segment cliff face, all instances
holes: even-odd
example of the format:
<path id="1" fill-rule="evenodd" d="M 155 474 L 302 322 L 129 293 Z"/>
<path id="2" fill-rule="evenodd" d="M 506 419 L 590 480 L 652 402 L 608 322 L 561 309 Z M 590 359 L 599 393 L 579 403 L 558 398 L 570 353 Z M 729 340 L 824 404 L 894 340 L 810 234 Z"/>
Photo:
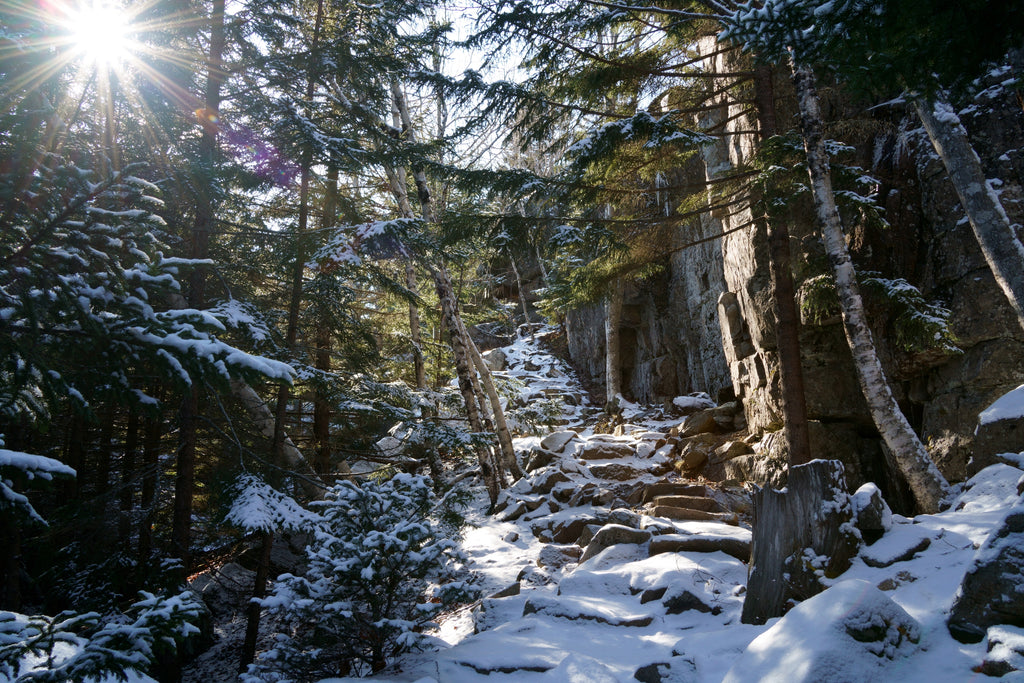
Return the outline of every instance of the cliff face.
<path id="1" fill-rule="evenodd" d="M 848 225 L 849 243 L 859 270 L 903 278 L 920 289 L 925 298 L 951 309 L 950 324 L 962 353 L 905 352 L 895 346 L 891 312 L 875 306 L 873 328 L 885 369 L 902 408 L 948 477 L 957 481 L 966 477 L 977 413 L 1002 393 L 1024 382 L 1024 334 L 989 270 L 941 164 L 909 109 L 897 106 L 868 113 L 853 111 L 841 96 L 829 90 L 826 103 L 841 130 L 832 134 L 855 146 L 855 162 L 881 182 L 877 192 L 890 228 Z M 624 376 L 633 400 L 654 404 L 694 390 L 715 394 L 730 385 L 743 404 L 751 433 L 769 435 L 781 428 L 781 409 L 765 228 L 736 206 L 711 212 L 679 229 L 662 277 L 635 285 L 627 295 L 623 342 Z M 814 456 L 843 458 L 852 483 L 893 478 L 862 398 L 838 317 L 815 325 L 804 319 L 800 334 Z M 1024 224 L 1024 113 L 1021 96 L 1008 87 L 1007 78 L 1024 73 L 1020 68 L 993 73 L 985 88 L 961 116 L 988 175 L 995 182 L 1012 223 Z M 702 162 L 680 171 L 715 179 L 731 173 L 754 153 L 756 123 L 722 95 L 721 107 L 705 113 L 701 126 L 720 124 L 725 134 L 704 150 Z M 603 376 L 603 312 L 598 307 L 569 314 L 567 324 L 573 358 L 599 383 Z M 787 219 L 798 286 L 821 251 L 809 208 L 795 204 Z M 779 127 L 795 124 L 785 73 L 776 77 Z M 768 435 L 759 446 L 760 458 L 779 462 L 783 439 Z M 723 237 L 687 248 L 681 247 L 715 234 Z M 718 54 L 721 71 L 736 71 Z"/>

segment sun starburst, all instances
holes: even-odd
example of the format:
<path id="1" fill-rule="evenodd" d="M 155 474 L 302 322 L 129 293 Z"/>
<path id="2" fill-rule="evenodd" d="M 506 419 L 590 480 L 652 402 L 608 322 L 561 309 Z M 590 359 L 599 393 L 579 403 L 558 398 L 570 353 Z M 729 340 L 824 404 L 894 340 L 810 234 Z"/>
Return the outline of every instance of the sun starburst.
<path id="1" fill-rule="evenodd" d="M 73 49 L 85 59 L 101 67 L 113 68 L 130 56 L 133 48 L 131 17 L 123 8 L 101 0 L 95 0 L 70 11 L 66 23 Z"/>

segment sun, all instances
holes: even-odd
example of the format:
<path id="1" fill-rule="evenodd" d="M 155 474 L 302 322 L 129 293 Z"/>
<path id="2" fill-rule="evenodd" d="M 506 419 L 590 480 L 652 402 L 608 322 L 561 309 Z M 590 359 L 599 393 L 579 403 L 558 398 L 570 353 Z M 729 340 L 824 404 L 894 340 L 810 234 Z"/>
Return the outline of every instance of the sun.
<path id="1" fill-rule="evenodd" d="M 87 0 L 77 9 L 69 13 L 67 24 L 71 45 L 83 58 L 102 67 L 113 67 L 124 61 L 132 51 L 132 29 L 130 16 L 121 8 L 111 3 L 100 0 Z"/>

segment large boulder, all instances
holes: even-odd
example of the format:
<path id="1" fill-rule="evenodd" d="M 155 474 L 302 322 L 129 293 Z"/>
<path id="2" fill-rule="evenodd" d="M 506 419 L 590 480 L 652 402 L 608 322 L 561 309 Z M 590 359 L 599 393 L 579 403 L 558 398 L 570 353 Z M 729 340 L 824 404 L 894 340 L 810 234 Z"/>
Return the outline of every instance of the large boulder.
<path id="1" fill-rule="evenodd" d="M 507 368 L 508 360 L 504 352 L 499 348 L 495 348 L 481 354 L 482 358 L 490 371 L 503 371 Z"/>
<path id="2" fill-rule="evenodd" d="M 1005 626 L 995 626 L 987 630 L 987 653 L 983 662 L 977 671 L 991 677 L 1002 677 L 1012 672 L 1024 670 L 1024 629 Z"/>
<path id="3" fill-rule="evenodd" d="M 615 524 L 610 524 L 601 528 L 593 537 L 580 560 L 581 564 L 593 557 L 608 547 L 621 544 L 643 544 L 650 540 L 652 535 L 650 531 L 637 529 Z"/>
<path id="4" fill-rule="evenodd" d="M 532 473 L 555 462 L 559 457 L 556 453 L 542 449 L 533 449 L 528 453 L 526 461 L 525 470 Z"/>
<path id="5" fill-rule="evenodd" d="M 565 474 L 560 471 L 554 470 L 547 473 L 533 482 L 532 492 L 536 494 L 549 494 L 555 486 L 562 483 L 571 481 Z"/>
<path id="6" fill-rule="evenodd" d="M 1003 395 L 979 414 L 979 420 L 973 445 L 973 453 L 967 469 L 968 476 L 972 476 L 984 468 L 999 461 L 998 456 L 1003 453 L 1016 453 L 1024 451 L 1024 384 Z"/>
<path id="7" fill-rule="evenodd" d="M 1002 523 L 985 541 L 978 551 L 971 567 L 964 577 L 955 597 L 947 622 L 950 633 L 961 642 L 979 642 L 984 637 L 987 628 L 999 624 L 1024 626 L 1024 508 L 1015 507 L 1007 514 Z"/>
<path id="8" fill-rule="evenodd" d="M 714 409 L 705 409 L 691 415 L 686 418 L 680 427 L 679 434 L 684 437 L 695 436 L 701 434 L 718 433 L 724 430 L 721 424 L 722 418 L 716 415 Z"/>
<path id="9" fill-rule="evenodd" d="M 560 545 L 550 544 L 542 548 L 539 554 L 537 561 L 538 566 L 558 569 L 570 564 L 578 562 L 583 552 L 579 546 L 575 545 Z"/>
<path id="10" fill-rule="evenodd" d="M 906 667 L 902 661 L 916 651 L 921 631 L 919 624 L 901 607 L 867 581 L 848 579 L 796 606 L 769 629 L 753 640 L 725 677 L 724 683 L 751 683 L 768 680 L 792 683 L 818 683 L 824 681 L 873 681 L 896 680 L 898 667 Z"/>
<path id="11" fill-rule="evenodd" d="M 638 478 L 643 476 L 644 472 L 636 468 L 619 463 L 608 463 L 606 464 L 598 464 L 590 466 L 590 471 L 593 476 L 599 479 L 618 481 L 626 481 Z"/>
<path id="12" fill-rule="evenodd" d="M 256 573 L 232 561 L 220 567 L 208 570 L 194 577 L 189 584 L 189 589 L 201 598 L 216 619 L 242 613 L 252 593 Z"/>
<path id="13" fill-rule="evenodd" d="M 597 441 L 588 441 L 581 446 L 576 456 L 582 460 L 592 460 L 615 459 L 626 458 L 635 455 L 635 448 L 631 443 L 619 442 Z"/>

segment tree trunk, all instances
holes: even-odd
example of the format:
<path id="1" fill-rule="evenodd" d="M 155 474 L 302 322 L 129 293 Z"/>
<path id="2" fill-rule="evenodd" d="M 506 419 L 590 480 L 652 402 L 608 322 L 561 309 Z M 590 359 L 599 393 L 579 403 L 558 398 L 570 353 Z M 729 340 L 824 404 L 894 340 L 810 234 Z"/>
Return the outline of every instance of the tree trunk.
<path id="1" fill-rule="evenodd" d="M 785 220 L 771 220 L 763 218 L 768 235 L 769 265 L 774 291 L 773 304 L 776 321 L 775 336 L 778 353 L 784 426 L 790 466 L 808 463 L 811 459 L 799 336 L 799 320 L 795 299 L 795 288 L 792 275 L 789 232 Z M 777 133 L 772 68 L 762 65 L 755 68 L 755 96 L 762 142 Z"/>
<path id="2" fill-rule="evenodd" d="M 193 382 L 183 402 L 180 413 L 180 430 L 171 539 L 172 553 L 182 561 L 186 575 L 190 567 L 190 548 L 199 399 L 199 387 Z M 208 59 L 202 136 L 200 140 L 200 162 L 204 176 L 197 185 L 205 190 L 212 183 L 216 158 L 218 115 L 222 89 L 226 76 L 223 66 L 223 54 L 226 42 L 225 27 L 225 0 L 213 0 L 210 22 L 211 29 Z M 214 206 L 212 194 L 201 189 L 197 203 L 191 251 L 192 258 L 201 260 L 208 258 L 210 237 L 214 224 Z M 206 271 L 203 267 L 195 267 L 189 278 L 189 305 L 200 310 L 205 304 Z"/>
<path id="3" fill-rule="evenodd" d="M 110 478 L 112 469 L 114 428 L 115 424 L 115 415 L 112 405 L 108 405 L 101 410 L 99 415 L 102 420 L 97 448 L 97 457 L 95 469 L 95 480 L 94 497 L 97 501 L 99 516 L 102 518 L 106 516 L 104 513 L 105 499 L 110 493 Z M 102 525 L 102 520 L 97 520 L 98 524 Z"/>
<path id="4" fill-rule="evenodd" d="M 331 410 L 330 405 L 323 394 L 322 390 L 317 389 L 314 402 L 313 427 L 313 444 L 312 467 L 327 482 L 327 476 L 331 471 L 330 426 Z M 315 337 L 314 365 L 316 369 L 326 373 L 331 372 L 331 348 L 332 344 L 330 331 L 324 321 L 318 321 Z"/>
<path id="5" fill-rule="evenodd" d="M 422 348 L 422 340 L 420 330 L 420 320 L 418 303 L 411 300 L 408 307 L 410 332 L 410 339 L 413 353 L 415 384 L 417 389 L 422 390 L 426 389 L 426 380 L 424 356 Z M 406 262 L 406 286 L 412 294 L 418 294 L 415 267 L 411 259 Z"/>
<path id="6" fill-rule="evenodd" d="M 141 584 L 145 579 L 152 549 L 152 527 L 155 514 L 155 502 L 159 464 L 159 452 L 162 422 L 162 418 L 158 415 L 146 418 L 143 439 L 143 473 L 140 500 L 140 507 L 138 557 L 139 580 Z"/>
<path id="7" fill-rule="evenodd" d="M 0 555 L 0 609 L 14 611 L 20 611 L 22 607 L 21 574 L 21 534 L 13 508 L 0 508 L 0 541 L 4 550 Z"/>
<path id="8" fill-rule="evenodd" d="M 514 479 L 519 479 L 525 476 L 517 461 L 512 438 L 505 419 L 500 400 L 490 372 L 475 343 L 467 334 L 468 348 L 481 379 L 485 391 L 492 408 L 494 416 L 495 431 L 498 439 L 503 461 L 505 467 L 512 475 Z"/>
<path id="9" fill-rule="evenodd" d="M 140 423 L 139 415 L 135 408 L 130 408 L 126 430 L 124 449 L 121 465 L 119 500 L 118 529 L 119 546 L 126 555 L 130 551 L 131 531 L 130 517 L 134 504 L 134 479 L 138 474 L 137 457 Z"/>
<path id="10" fill-rule="evenodd" d="M 544 263 L 539 244 L 534 243 L 534 249 L 541 275 L 542 282 L 544 287 L 548 287 L 550 283 L 548 273 Z"/>
<path id="11" fill-rule="evenodd" d="M 332 468 L 330 442 L 330 430 L 331 406 L 322 387 L 318 386 L 315 390 L 313 424 L 313 447 L 312 464 L 314 469 L 325 482 Z M 326 315 L 322 315 L 317 318 L 314 336 L 314 368 L 326 374 L 331 372 L 332 330 Z M 335 225 L 338 202 L 338 167 L 333 163 L 328 166 L 326 187 L 320 224 L 320 229 L 327 230 Z"/>
<path id="12" fill-rule="evenodd" d="M 298 485 L 309 498 L 315 500 L 323 497 L 323 485 L 316 473 L 286 433 L 281 433 L 280 438 L 280 447 L 274 451 L 278 466 L 295 474 Z M 229 383 L 233 394 L 241 402 L 243 407 L 263 436 L 269 439 L 275 439 L 275 416 L 261 397 L 247 383 L 233 378 Z"/>
<path id="13" fill-rule="evenodd" d="M 525 293 L 519 271 L 510 249 L 506 249 L 506 253 L 509 259 L 512 270 L 516 281 L 518 297 L 520 301 L 524 317 L 524 324 L 529 325 L 530 321 Z M 531 339 L 534 337 L 531 331 Z"/>
<path id="14" fill-rule="evenodd" d="M 813 73 L 809 67 L 793 64 L 793 80 L 798 97 L 811 188 L 818 221 L 826 251 L 832 265 L 846 334 L 861 387 L 876 427 L 893 454 L 913 493 L 919 509 L 926 513 L 936 512 L 948 490 L 948 485 L 898 407 L 886 379 L 877 355 L 862 303 L 851 258 L 846 243 L 831 184 L 830 169 L 824 142 L 822 118 Z"/>
<path id="15" fill-rule="evenodd" d="M 247 617 L 246 631 L 240 658 L 239 673 L 244 673 L 249 665 L 254 661 L 256 649 L 262 606 L 256 601 L 265 597 L 271 562 L 271 554 L 273 543 L 273 532 L 261 532 L 260 558 L 258 562 L 254 581 L 253 596 L 246 609 Z"/>
<path id="16" fill-rule="evenodd" d="M 606 365 L 606 402 L 605 411 L 610 415 L 621 415 L 622 385 L 620 335 L 621 320 L 624 292 L 624 283 L 621 278 L 617 278 L 611 285 L 606 304 L 605 333 L 606 351 L 605 355 Z"/>
<path id="17" fill-rule="evenodd" d="M 415 381 L 417 389 L 422 390 L 426 388 L 425 364 L 420 331 L 419 305 L 414 301 L 410 301 L 408 307 L 410 334 L 413 356 Z M 416 215 L 409 201 L 406 183 L 407 169 L 403 167 L 392 168 L 388 165 L 385 169 L 393 195 L 398 203 L 401 216 L 412 219 Z M 403 129 L 401 108 L 404 101 L 395 95 L 397 84 L 392 86 L 392 116 L 393 128 Z M 405 265 L 406 271 L 406 285 L 411 293 L 418 294 L 415 266 L 411 258 L 408 258 Z"/>
<path id="18" fill-rule="evenodd" d="M 293 263 L 285 341 L 288 351 L 294 354 L 298 333 L 298 322 L 301 305 L 306 258 L 306 248 L 309 214 L 310 177 L 312 164 L 312 149 L 307 145 L 303 150 L 300 166 L 300 182 L 298 215 L 295 236 L 295 259 Z M 316 76 L 316 62 L 323 19 L 323 0 L 318 0 L 311 47 L 307 66 L 309 73 L 305 94 L 306 101 L 311 102 L 314 93 Z M 282 448 L 282 442 L 285 429 L 284 425 L 291 387 L 283 382 L 278 389 L 275 416 L 273 447 L 276 452 Z"/>
<path id="19" fill-rule="evenodd" d="M 852 530 L 853 513 L 846 490 L 843 465 L 837 461 L 816 460 L 811 463 L 790 467 L 787 488 L 781 492 L 766 487 L 755 492 L 751 566 L 741 619 L 743 623 L 762 624 L 770 618 L 781 616 L 788 599 L 805 600 L 825 589 L 819 571 L 827 578 L 834 578 L 848 569 L 859 548 L 859 540 Z M 806 561 L 805 549 L 816 558 L 825 558 L 824 567 L 813 566 Z"/>
<path id="20" fill-rule="evenodd" d="M 481 401 L 477 401 L 476 375 L 466 342 L 469 338 L 458 311 L 458 300 L 448 272 L 443 265 L 430 270 L 440 302 L 443 322 L 448 331 L 455 360 L 459 386 L 467 409 L 467 415 L 472 429 L 477 432 L 485 431 L 482 411 L 487 410 Z M 502 462 L 496 458 L 489 448 L 479 447 L 477 453 L 488 494 L 492 506 L 496 503 L 498 494 L 503 482 Z M 421 167 L 413 167 L 412 172 L 423 219 L 428 223 L 436 223 L 436 216 L 430 190 L 425 173 Z M 394 79 L 391 83 L 392 100 L 403 129 L 410 142 L 416 142 L 415 130 L 405 97 L 398 82 Z M 495 410 L 501 412 L 500 403 Z M 399 196 L 408 193 L 398 192 Z"/>
<path id="21" fill-rule="evenodd" d="M 457 310 L 457 303 L 451 281 L 446 270 L 442 268 L 431 269 L 441 307 L 442 321 L 448 332 L 455 362 L 459 388 L 465 404 L 470 428 L 477 433 L 486 431 L 478 407 L 473 384 L 473 368 L 463 334 Z M 479 445 L 476 450 L 481 471 L 492 507 L 496 503 L 500 487 L 499 470 L 490 450 Z"/>
<path id="22" fill-rule="evenodd" d="M 186 577 L 191 568 L 190 546 L 191 542 L 191 522 L 193 503 L 197 436 L 197 424 L 199 412 L 199 392 L 197 387 L 193 386 L 188 391 L 179 412 L 179 443 L 176 458 L 176 468 L 171 536 L 170 540 L 172 556 L 180 559 Z"/>
<path id="23" fill-rule="evenodd" d="M 940 93 L 930 102 L 915 97 L 913 103 L 935 149 L 944 164 L 986 260 L 997 282 L 1013 309 L 1020 325 L 1024 328 L 1024 247 L 1018 239 L 1001 203 L 985 176 L 978 157 L 969 140 L 967 133 L 950 105 Z"/>
<path id="24" fill-rule="evenodd" d="M 88 428 L 83 418 L 76 412 L 71 418 L 67 427 L 62 461 L 77 472 L 83 472 L 84 456 L 84 446 L 88 438 Z M 74 500 L 79 497 L 81 488 L 79 480 L 81 477 L 77 476 L 62 484 L 63 496 L 69 500 Z"/>

